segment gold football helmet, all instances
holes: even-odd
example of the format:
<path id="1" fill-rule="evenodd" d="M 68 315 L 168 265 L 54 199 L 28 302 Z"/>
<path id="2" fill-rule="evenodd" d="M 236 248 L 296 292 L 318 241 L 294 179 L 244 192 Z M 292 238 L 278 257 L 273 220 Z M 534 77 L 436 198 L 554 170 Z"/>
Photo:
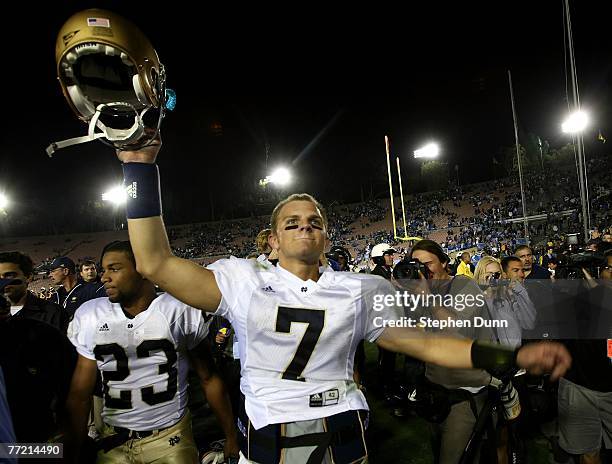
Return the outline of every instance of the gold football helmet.
<path id="1" fill-rule="evenodd" d="M 134 24 L 117 14 L 99 9 L 88 9 L 75 14 L 64 23 L 57 37 L 55 51 L 58 79 L 64 95 L 77 117 L 89 125 L 88 135 L 51 144 L 47 149 L 48 155 L 63 147 L 98 139 L 118 149 L 129 144 L 132 150 L 149 144 L 157 134 L 166 110 L 172 110 L 176 100 L 175 93 L 165 87 L 165 70 L 149 40 Z M 158 112 L 155 135 L 144 138 L 145 130 L 144 115 L 152 108 Z"/>

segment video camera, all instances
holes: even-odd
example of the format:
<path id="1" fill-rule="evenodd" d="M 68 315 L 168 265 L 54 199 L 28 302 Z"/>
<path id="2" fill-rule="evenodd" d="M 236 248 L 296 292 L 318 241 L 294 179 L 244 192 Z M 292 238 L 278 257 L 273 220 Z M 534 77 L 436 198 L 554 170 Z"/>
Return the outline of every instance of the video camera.
<path id="1" fill-rule="evenodd" d="M 607 264 L 606 258 L 602 253 L 586 250 L 582 250 L 575 253 L 567 253 L 557 255 L 558 265 L 555 275 L 557 279 L 585 279 L 582 269 L 584 269 L 595 279 L 599 278 L 600 269 Z"/>
<path id="2" fill-rule="evenodd" d="M 430 279 L 430 272 L 427 266 L 422 263 L 417 259 L 413 258 L 405 258 L 405 259 L 396 264 L 393 270 L 393 276 L 396 280 L 411 279 L 415 280 L 420 279 L 419 271 L 426 279 Z"/>
<path id="3" fill-rule="evenodd" d="M 607 263 L 605 255 L 606 251 L 610 248 L 610 244 L 605 242 L 597 242 L 592 240 L 582 245 L 580 243 L 579 234 L 573 233 L 566 236 L 565 241 L 560 248 L 556 250 L 557 260 L 557 268 L 555 272 L 555 277 L 561 279 L 584 279 L 585 276 L 581 269 L 584 269 L 595 279 L 599 278 L 600 271 Z M 587 247 L 594 243 L 597 245 L 597 251 L 593 251 Z"/>

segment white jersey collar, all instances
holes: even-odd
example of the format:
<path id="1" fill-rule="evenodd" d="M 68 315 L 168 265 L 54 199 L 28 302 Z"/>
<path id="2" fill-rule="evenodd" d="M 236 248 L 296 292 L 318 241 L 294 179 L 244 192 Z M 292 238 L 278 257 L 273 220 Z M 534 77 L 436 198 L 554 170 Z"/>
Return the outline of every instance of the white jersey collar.
<path id="1" fill-rule="evenodd" d="M 276 267 L 278 277 L 293 290 L 306 296 L 313 294 L 320 287 L 322 283 L 326 282 L 333 270 L 328 266 L 319 268 L 320 276 L 318 282 L 316 282 L 311 279 L 304 281 L 289 271 L 282 267 L 280 263 Z"/>

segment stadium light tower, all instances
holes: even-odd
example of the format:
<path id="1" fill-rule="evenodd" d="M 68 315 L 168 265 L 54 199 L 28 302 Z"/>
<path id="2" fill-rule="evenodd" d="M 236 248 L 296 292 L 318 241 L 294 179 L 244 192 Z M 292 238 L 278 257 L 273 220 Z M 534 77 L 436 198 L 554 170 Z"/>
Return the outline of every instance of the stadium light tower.
<path id="1" fill-rule="evenodd" d="M 111 203 L 116 206 L 126 203 L 126 192 L 123 186 L 119 185 L 112 188 L 108 190 L 102 194 L 102 200 Z"/>
<path id="2" fill-rule="evenodd" d="M 438 157 L 440 152 L 438 144 L 434 143 L 429 143 L 421 148 L 414 151 L 414 158 L 424 158 L 433 159 Z"/>
<path id="3" fill-rule="evenodd" d="M 589 228 L 590 230 L 590 204 L 588 186 L 587 168 L 582 134 L 589 124 L 589 117 L 584 111 L 578 110 L 568 116 L 561 126 L 563 132 L 571 135 L 573 139 L 576 152 L 577 168 L 577 175 L 579 183 L 579 189 L 581 201 L 584 240 L 586 244 L 590 237 Z"/>
<path id="4" fill-rule="evenodd" d="M 0 212 L 3 211 L 8 208 L 10 202 L 8 198 L 5 194 L 1 193 L 0 194 Z"/>
<path id="5" fill-rule="evenodd" d="M 292 176 L 290 172 L 287 168 L 282 167 L 278 168 L 265 178 L 260 180 L 259 183 L 261 186 L 265 186 L 270 183 L 274 183 L 281 187 L 288 185 L 292 181 Z"/>
<path id="6" fill-rule="evenodd" d="M 562 124 L 562 132 L 570 134 L 575 134 L 580 133 L 585 130 L 588 125 L 589 121 L 588 115 L 583 111 L 576 111 L 568 116 L 568 117 Z"/>

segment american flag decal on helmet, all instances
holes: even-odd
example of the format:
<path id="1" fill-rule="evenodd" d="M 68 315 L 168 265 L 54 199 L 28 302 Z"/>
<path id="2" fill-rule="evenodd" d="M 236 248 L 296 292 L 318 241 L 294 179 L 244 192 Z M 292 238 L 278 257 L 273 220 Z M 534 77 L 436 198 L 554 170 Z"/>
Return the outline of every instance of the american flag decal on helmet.
<path id="1" fill-rule="evenodd" d="M 88 26 L 93 27 L 93 26 L 110 28 L 110 20 L 106 18 L 93 18 L 89 17 L 88 16 L 87 21 Z"/>

